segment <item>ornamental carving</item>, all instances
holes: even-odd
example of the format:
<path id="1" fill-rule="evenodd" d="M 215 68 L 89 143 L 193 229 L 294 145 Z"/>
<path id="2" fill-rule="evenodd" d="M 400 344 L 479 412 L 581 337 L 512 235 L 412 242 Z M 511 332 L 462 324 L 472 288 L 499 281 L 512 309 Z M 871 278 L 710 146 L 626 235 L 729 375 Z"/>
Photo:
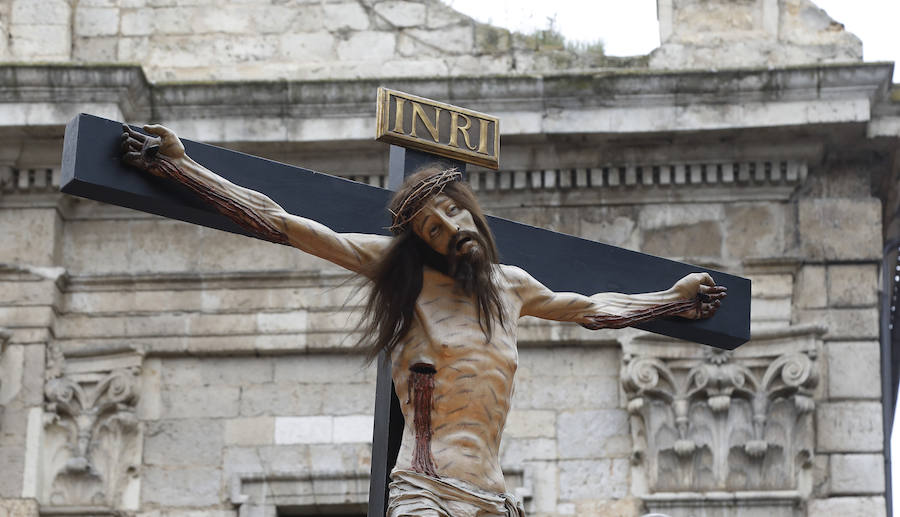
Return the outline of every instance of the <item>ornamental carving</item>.
<path id="1" fill-rule="evenodd" d="M 48 363 L 48 379 L 45 385 L 44 481 L 42 488 L 42 504 L 53 506 L 86 506 L 108 508 L 122 508 L 124 494 L 137 478 L 140 463 L 139 422 L 135 415 L 139 383 L 139 356 L 124 362 L 138 365 L 121 366 L 122 361 L 93 358 L 101 368 L 91 369 L 89 361 L 76 368 L 68 368 L 57 351 L 51 351 Z"/>
<path id="2" fill-rule="evenodd" d="M 657 354 L 647 350 L 627 350 L 623 357 L 622 383 L 628 399 L 633 441 L 633 463 L 644 466 L 651 492 L 710 491 L 797 490 L 801 473 L 812 466 L 814 439 L 813 415 L 815 407 L 813 393 L 818 381 L 818 350 L 815 339 L 800 338 L 792 345 L 779 335 L 776 344 L 757 346 L 752 341 L 734 353 L 704 346 L 701 353 L 679 351 Z"/>

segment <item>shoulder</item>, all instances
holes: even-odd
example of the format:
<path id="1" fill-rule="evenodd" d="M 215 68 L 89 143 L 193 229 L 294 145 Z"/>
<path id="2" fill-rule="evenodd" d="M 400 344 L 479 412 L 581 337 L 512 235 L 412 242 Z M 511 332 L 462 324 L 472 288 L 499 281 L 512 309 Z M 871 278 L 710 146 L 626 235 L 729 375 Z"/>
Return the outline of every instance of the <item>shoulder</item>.
<path id="1" fill-rule="evenodd" d="M 508 287 L 515 288 L 530 286 L 533 286 L 540 283 L 535 279 L 526 271 L 518 266 L 502 264 L 498 264 L 496 270 L 499 277 Z"/>

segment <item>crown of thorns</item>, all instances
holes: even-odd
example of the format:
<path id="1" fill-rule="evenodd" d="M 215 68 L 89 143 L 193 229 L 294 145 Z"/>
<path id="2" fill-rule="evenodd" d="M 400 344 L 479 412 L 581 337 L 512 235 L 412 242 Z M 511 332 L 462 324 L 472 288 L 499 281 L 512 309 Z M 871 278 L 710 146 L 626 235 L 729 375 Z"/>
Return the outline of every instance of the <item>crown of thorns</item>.
<path id="1" fill-rule="evenodd" d="M 459 170 L 452 168 L 426 176 L 413 187 L 410 192 L 399 204 L 396 210 L 389 209 L 393 217 L 392 224 L 388 229 L 397 236 L 407 230 L 408 225 L 425 207 L 426 202 L 433 197 L 441 193 L 449 183 L 462 180 L 463 175 Z"/>

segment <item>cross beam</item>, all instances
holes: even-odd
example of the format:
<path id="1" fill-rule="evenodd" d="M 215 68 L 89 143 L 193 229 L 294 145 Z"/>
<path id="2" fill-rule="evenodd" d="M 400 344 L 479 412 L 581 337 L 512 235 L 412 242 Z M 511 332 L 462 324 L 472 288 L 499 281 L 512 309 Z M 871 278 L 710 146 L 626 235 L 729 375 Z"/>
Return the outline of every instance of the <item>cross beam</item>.
<path id="1" fill-rule="evenodd" d="M 728 298 L 713 318 L 697 321 L 666 319 L 640 323 L 637 327 L 651 332 L 730 350 L 749 340 L 750 281 L 737 276 L 624 249 L 495 217 L 488 216 L 488 220 L 500 250 L 502 263 L 520 266 L 552 290 L 577 292 L 588 295 L 608 291 L 635 293 L 662 290 L 689 272 L 709 271 L 718 284 L 728 286 Z M 257 238 L 216 211 L 184 187 L 146 174 L 122 163 L 120 147 L 121 123 L 81 113 L 67 125 L 63 154 L 61 190 L 66 193 Z M 319 221 L 339 232 L 389 234 L 385 228 L 391 224 L 385 207 L 390 195 L 387 190 L 209 145 L 182 139 L 189 155 L 198 162 L 234 183 L 266 194 L 290 213 Z"/>
<path id="2" fill-rule="evenodd" d="M 729 287 L 728 299 L 712 319 L 697 321 L 662 319 L 635 325 L 651 332 L 732 350 L 749 339 L 750 283 L 747 279 L 489 216 L 488 220 L 500 250 L 502 263 L 518 265 L 554 291 L 573 291 L 588 295 L 606 291 L 633 293 L 656 291 L 667 287 L 687 273 L 703 270 L 710 271 L 717 283 Z M 182 186 L 125 166 L 121 161 L 120 141 L 121 123 L 81 113 L 66 126 L 62 168 L 62 192 L 210 227 L 259 238 L 226 218 Z M 386 234 L 390 222 L 385 207 L 391 191 L 209 145 L 182 139 L 189 157 L 236 184 L 264 193 L 291 213 L 318 221 L 337 231 Z M 387 501 L 387 478 L 396 460 L 404 424 L 390 375 L 390 362 L 383 353 L 379 356 L 369 504 L 369 517 L 384 515 Z M 418 163 L 445 159 L 464 170 L 465 164 L 421 152 L 392 146 L 389 185 L 394 189 Z M 495 157 L 499 140 L 493 146 Z"/>

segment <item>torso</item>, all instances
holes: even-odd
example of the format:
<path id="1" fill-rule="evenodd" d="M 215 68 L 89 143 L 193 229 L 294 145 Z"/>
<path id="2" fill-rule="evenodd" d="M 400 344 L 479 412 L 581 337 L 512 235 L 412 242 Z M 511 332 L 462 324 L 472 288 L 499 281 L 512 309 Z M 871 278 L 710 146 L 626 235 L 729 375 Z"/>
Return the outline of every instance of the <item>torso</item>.
<path id="1" fill-rule="evenodd" d="M 521 305 L 505 273 L 505 266 L 495 266 L 495 276 L 506 315 L 504 327 L 494 322 L 489 342 L 479 325 L 474 301 L 457 290 L 450 277 L 426 267 L 423 276 L 423 287 L 415 307 L 415 317 L 410 330 L 392 354 L 393 378 L 406 424 L 396 468 L 410 470 L 415 442 L 413 393 L 409 392 L 410 367 L 417 364 L 431 365 L 435 370 L 430 444 L 436 473 L 440 477 L 457 479 L 491 492 L 505 492 L 505 486 L 499 460 L 499 446 L 514 389 L 514 377 L 517 367 L 516 329 Z"/>

